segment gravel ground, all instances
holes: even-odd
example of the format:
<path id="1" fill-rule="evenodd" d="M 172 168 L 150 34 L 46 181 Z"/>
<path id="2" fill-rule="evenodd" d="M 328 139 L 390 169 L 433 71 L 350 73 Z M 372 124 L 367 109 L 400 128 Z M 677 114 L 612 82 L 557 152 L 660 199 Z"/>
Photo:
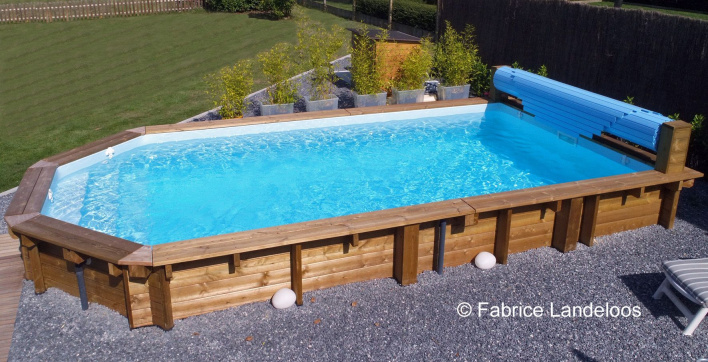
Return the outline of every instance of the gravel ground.
<path id="1" fill-rule="evenodd" d="M 87 312 L 81 312 L 79 300 L 53 288 L 41 295 L 35 295 L 30 281 L 24 284 L 9 360 L 260 360 L 358 360 L 363 359 L 386 360 L 636 360 L 689 361 L 708 356 L 708 322 L 699 327 L 692 338 L 680 334 L 687 321 L 667 298 L 657 301 L 650 298 L 663 279 L 659 271 L 660 260 L 708 256 L 708 183 L 699 180 L 695 187 L 682 191 L 678 220 L 673 231 L 654 226 L 603 237 L 591 249 L 580 244 L 577 250 L 564 254 L 548 247 L 511 255 L 508 264 L 484 271 L 468 265 L 445 269 L 444 276 L 429 271 L 421 274 L 417 284 L 401 288 L 393 279 L 376 280 L 305 293 L 305 305 L 277 311 L 266 301 L 176 321 L 173 330 L 166 332 L 154 326 L 130 330 L 126 318 L 100 305 L 92 304 Z M 636 307 L 641 315 L 636 317 L 553 317 L 550 313 L 551 303 L 557 315 L 563 306 L 598 306 Z M 480 301 L 495 305 L 540 306 L 545 311 L 541 317 L 492 317 L 488 314 L 477 316 Z M 473 314 L 465 319 L 455 311 L 461 301 L 471 303 Z"/>
<path id="2" fill-rule="evenodd" d="M 0 196 L 0 215 L 4 215 L 5 211 L 9 205 L 11 201 L 14 194 L 15 193 L 13 193 L 2 196 Z M 6 234 L 7 232 L 7 225 L 5 222 L 4 217 L 0 217 L 0 234 Z"/>

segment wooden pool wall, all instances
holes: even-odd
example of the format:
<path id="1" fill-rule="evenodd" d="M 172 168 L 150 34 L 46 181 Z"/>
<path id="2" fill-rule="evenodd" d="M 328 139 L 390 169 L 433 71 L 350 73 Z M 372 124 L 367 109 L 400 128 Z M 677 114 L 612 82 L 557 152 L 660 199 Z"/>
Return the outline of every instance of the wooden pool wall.
<path id="1" fill-rule="evenodd" d="M 143 127 L 123 132 L 73 150 L 42 160 L 28 169 L 5 216 L 12 235 L 19 237 L 26 278 L 33 281 L 37 294 L 53 286 L 74 295 L 79 295 L 75 270 L 78 265 L 85 265 L 85 283 L 89 302 L 102 304 L 126 316 L 131 328 L 154 325 L 167 329 L 173 328 L 174 320 L 268 299 L 280 288 L 291 288 L 297 293 L 297 304 L 302 305 L 303 292 L 354 282 L 393 277 L 403 285 L 415 283 L 419 273 L 436 268 L 441 220 L 445 220 L 444 267 L 469 263 L 481 250 L 494 253 L 499 263 L 505 264 L 509 254 L 547 246 L 566 252 L 574 249 L 578 241 L 591 246 L 595 237 L 654 224 L 672 228 L 681 189 L 690 185 L 703 174 L 684 167 L 690 134 L 690 125 L 680 121 L 666 123 L 662 127 L 659 150 L 655 157 L 655 170 L 603 178 L 452 200 L 184 241 L 149 247 L 70 224 L 39 214 L 57 167 L 144 134 L 185 131 L 199 129 L 487 103 L 478 99 L 463 100 L 318 112 L 211 122 Z"/>

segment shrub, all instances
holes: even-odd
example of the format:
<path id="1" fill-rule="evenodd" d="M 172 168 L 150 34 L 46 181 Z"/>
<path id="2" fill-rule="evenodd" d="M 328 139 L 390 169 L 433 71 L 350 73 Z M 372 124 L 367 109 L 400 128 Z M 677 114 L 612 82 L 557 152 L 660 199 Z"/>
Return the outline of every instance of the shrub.
<path id="1" fill-rule="evenodd" d="M 293 50 L 291 45 L 287 43 L 278 43 L 268 51 L 262 52 L 257 55 L 258 60 L 262 66 L 262 70 L 269 84 L 273 84 L 267 90 L 270 104 L 283 104 L 296 102 L 297 92 L 294 85 L 289 78 L 291 78 L 297 70 L 291 56 Z"/>
<path id="2" fill-rule="evenodd" d="M 434 59 L 434 65 L 435 75 L 439 78 L 444 86 L 458 86 L 467 84 L 474 69 L 475 63 L 480 61 L 477 53 L 478 49 L 474 41 L 474 27 L 468 24 L 463 33 L 458 33 L 451 25 L 449 21 L 446 21 L 445 31 L 435 46 Z"/>
<path id="3" fill-rule="evenodd" d="M 246 108 L 245 97 L 251 93 L 253 85 L 252 64 L 251 60 L 242 60 L 232 67 L 222 67 L 219 72 L 207 76 L 208 91 L 207 92 L 211 97 L 215 106 L 221 106 L 219 113 L 223 118 L 241 118 Z"/>
<path id="4" fill-rule="evenodd" d="M 206 0 L 204 4 L 205 9 L 210 11 L 231 12 L 244 12 L 256 10 L 260 10 L 261 6 L 262 0 Z"/>
<path id="5" fill-rule="evenodd" d="M 432 49 L 432 45 L 428 39 L 423 39 L 420 45 L 415 47 L 407 56 L 403 61 L 394 80 L 394 86 L 399 90 L 408 90 L 419 89 L 423 87 L 423 83 L 428 79 L 433 60 Z"/>
<path id="6" fill-rule="evenodd" d="M 395 22 L 430 31 L 435 31 L 437 9 L 435 5 L 429 5 L 409 0 L 395 0 L 393 6 L 393 12 L 392 17 Z M 384 19 L 388 19 L 389 5 L 389 0 L 357 0 L 357 11 L 365 14 Z"/>
<path id="7" fill-rule="evenodd" d="M 334 81 L 334 66 L 330 63 L 339 49 L 344 45 L 345 33 L 342 27 L 335 25 L 328 29 L 319 23 L 310 21 L 305 15 L 298 20 L 297 26 L 298 30 L 297 34 L 298 42 L 296 48 L 298 58 L 305 69 L 312 69 L 311 78 L 311 83 L 313 92 L 312 96 L 314 100 L 319 100 L 327 98 L 332 91 L 332 85 Z"/>
<path id="8" fill-rule="evenodd" d="M 354 45 L 351 55 L 351 68 L 350 68 L 354 90 L 359 94 L 364 95 L 379 93 L 384 89 L 385 83 L 383 77 L 382 66 L 383 59 L 377 58 L 376 46 L 377 42 L 367 36 L 354 34 L 353 41 Z M 360 34 L 368 34 L 368 28 L 364 25 L 360 30 Z M 384 30 L 379 39 L 385 39 L 388 37 L 387 31 Z M 378 42 L 383 42 L 383 40 L 379 40 Z"/>
<path id="9" fill-rule="evenodd" d="M 270 12 L 274 17 L 279 18 L 289 17 L 295 4 L 295 0 L 262 0 L 262 10 Z"/>
<path id="10" fill-rule="evenodd" d="M 689 167 L 693 168 L 705 173 L 708 171 L 708 160 L 705 155 L 708 155 L 708 128 L 705 122 L 705 116 L 697 113 L 694 117 L 691 123 L 692 127 L 692 131 L 688 159 L 689 157 Z"/>
<path id="11" fill-rule="evenodd" d="M 479 61 L 474 64 L 471 78 L 470 83 L 470 90 L 473 94 L 477 96 L 482 96 L 489 92 L 491 81 L 491 69 L 485 64 Z"/>

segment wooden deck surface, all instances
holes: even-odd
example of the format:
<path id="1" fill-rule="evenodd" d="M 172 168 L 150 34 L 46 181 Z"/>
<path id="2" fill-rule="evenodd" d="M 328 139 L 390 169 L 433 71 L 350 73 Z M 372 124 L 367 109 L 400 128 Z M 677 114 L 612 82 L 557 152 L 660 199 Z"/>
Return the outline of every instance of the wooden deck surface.
<path id="1" fill-rule="evenodd" d="M 11 344 L 17 310 L 22 289 L 23 273 L 24 269 L 19 250 L 19 241 L 10 237 L 8 234 L 0 235 L 0 361 L 6 361 L 8 357 Z"/>

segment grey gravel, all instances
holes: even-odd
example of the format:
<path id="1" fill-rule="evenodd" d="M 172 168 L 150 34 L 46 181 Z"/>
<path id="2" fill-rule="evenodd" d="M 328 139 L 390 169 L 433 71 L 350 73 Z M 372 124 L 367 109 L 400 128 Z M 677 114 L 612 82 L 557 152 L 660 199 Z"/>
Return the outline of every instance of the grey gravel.
<path id="1" fill-rule="evenodd" d="M 653 300 L 651 296 L 663 279 L 659 269 L 660 260 L 708 256 L 708 183 L 699 180 L 694 187 L 682 192 L 678 218 L 674 230 L 652 226 L 599 238 L 593 247 L 578 246 L 578 250 L 564 254 L 547 247 L 511 255 L 508 263 L 483 272 L 470 264 L 446 269 L 443 275 L 427 271 L 420 275 L 418 284 L 402 287 L 392 279 L 376 280 L 305 293 L 305 305 L 277 311 L 266 301 L 176 321 L 173 330 L 166 332 L 154 326 L 129 330 L 126 318 L 100 305 L 91 304 L 89 311 L 81 311 L 79 300 L 53 288 L 41 295 L 35 295 L 31 282 L 25 282 L 10 353 L 10 360 L 247 360 L 359 360 L 363 359 L 386 360 L 634 360 L 689 361 L 708 356 L 708 321 L 698 328 L 692 338 L 681 335 L 686 320 L 668 299 Z M 477 303 L 540 306 L 547 312 L 540 318 L 459 317 L 455 309 L 461 301 L 471 303 L 475 313 Z M 547 313 L 551 302 L 555 307 L 600 305 L 640 307 L 641 316 L 636 318 L 554 318 Z"/>
<path id="2" fill-rule="evenodd" d="M 11 193 L 3 196 L 0 196 L 0 234 L 5 234 L 8 232 L 7 225 L 5 221 L 3 216 L 11 201 L 14 194 L 15 193 Z"/>

